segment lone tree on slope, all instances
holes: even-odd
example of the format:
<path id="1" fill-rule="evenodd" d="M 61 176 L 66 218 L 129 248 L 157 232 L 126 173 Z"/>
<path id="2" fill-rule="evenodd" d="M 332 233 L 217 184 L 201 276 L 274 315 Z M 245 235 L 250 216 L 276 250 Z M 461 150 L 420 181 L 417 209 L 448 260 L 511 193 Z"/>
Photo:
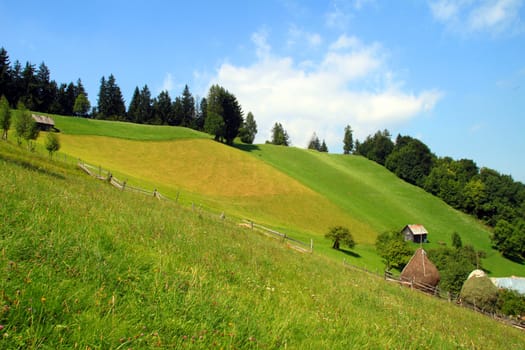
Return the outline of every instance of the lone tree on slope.
<path id="1" fill-rule="evenodd" d="M 348 228 L 341 226 L 337 226 L 330 228 L 329 232 L 325 234 L 325 238 L 331 239 L 333 242 L 332 248 L 339 250 L 341 243 L 347 246 L 351 249 L 355 247 L 355 242 Z"/>

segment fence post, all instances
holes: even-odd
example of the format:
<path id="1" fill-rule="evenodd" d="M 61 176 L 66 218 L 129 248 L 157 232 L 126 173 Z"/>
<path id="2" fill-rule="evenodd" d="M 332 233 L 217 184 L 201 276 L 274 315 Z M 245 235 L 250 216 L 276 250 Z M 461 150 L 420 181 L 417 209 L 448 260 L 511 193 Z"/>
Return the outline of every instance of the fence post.
<path id="1" fill-rule="evenodd" d="M 250 226 L 252 230 L 254 229 L 254 225 L 253 221 L 250 221 Z"/>
<path id="2" fill-rule="evenodd" d="M 126 186 L 126 181 L 123 181 L 121 190 L 124 191 Z"/>
<path id="3" fill-rule="evenodd" d="M 175 201 L 178 202 L 179 196 L 179 191 L 177 191 L 176 197 Z"/>
<path id="4" fill-rule="evenodd" d="M 310 239 L 310 252 L 313 253 L 313 239 Z"/>

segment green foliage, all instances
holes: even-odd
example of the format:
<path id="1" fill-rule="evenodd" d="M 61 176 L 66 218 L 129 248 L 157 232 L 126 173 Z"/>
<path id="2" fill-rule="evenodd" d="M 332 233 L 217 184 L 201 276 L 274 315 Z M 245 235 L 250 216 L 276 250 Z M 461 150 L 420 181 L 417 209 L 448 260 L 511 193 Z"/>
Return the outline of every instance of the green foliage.
<path id="1" fill-rule="evenodd" d="M 354 148 L 353 133 L 352 129 L 350 125 L 347 125 L 344 130 L 344 137 L 343 141 L 344 145 L 343 148 L 344 154 L 350 154 L 353 150 Z"/>
<path id="2" fill-rule="evenodd" d="M 394 144 L 391 139 L 391 135 L 388 130 L 385 129 L 384 131 L 378 131 L 372 136 L 368 136 L 365 141 L 356 145 L 356 153 L 364 156 L 369 159 L 374 161 L 382 165 L 385 165 L 386 160 L 394 148 Z"/>
<path id="3" fill-rule="evenodd" d="M 11 112 L 7 98 L 3 95 L 2 95 L 0 99 L 0 128 L 1 126 L 3 132 L 2 135 L 1 139 L 6 140 L 7 140 L 8 130 L 10 129 L 11 123 Z"/>
<path id="4" fill-rule="evenodd" d="M 224 131 L 225 125 L 224 120 L 222 116 L 212 111 L 207 111 L 207 117 L 204 124 L 204 131 L 210 134 L 215 136 L 215 141 L 221 141 L 224 136 Z"/>
<path id="5" fill-rule="evenodd" d="M 181 126 L 186 127 L 193 127 L 194 122 L 195 110 L 195 100 L 190 92 L 188 85 L 185 85 L 184 89 L 182 93 L 181 102 L 181 113 L 182 111 L 181 120 Z"/>
<path id="6" fill-rule="evenodd" d="M 319 149 L 320 152 L 328 152 L 328 148 L 324 139 L 323 140 Z"/>
<path id="7" fill-rule="evenodd" d="M 395 146 L 386 159 L 385 163 L 385 167 L 394 173 L 399 177 L 410 183 L 420 186 L 423 186 L 426 176 L 430 173 L 433 163 L 434 156 L 426 145 L 420 141 L 411 137 L 398 135 Z"/>
<path id="8" fill-rule="evenodd" d="M 153 102 L 153 119 L 151 123 L 161 125 L 175 125 L 174 115 L 172 103 L 170 95 L 167 91 L 161 91 L 158 96 Z M 130 112 L 128 112 L 128 117 L 129 119 Z"/>
<path id="9" fill-rule="evenodd" d="M 378 253 L 382 258 L 385 265 L 386 270 L 393 268 L 400 270 L 402 270 L 409 261 L 414 252 L 409 245 L 409 243 L 404 240 L 403 236 L 398 232 L 392 231 L 390 232 L 385 232 L 379 235 L 378 236 L 376 242 L 376 249 Z"/>
<path id="10" fill-rule="evenodd" d="M 461 237 L 460 237 L 459 233 L 455 232 L 453 232 L 451 237 L 452 245 L 453 247 L 457 249 L 461 248 L 463 244 L 462 243 Z"/>
<path id="11" fill-rule="evenodd" d="M 495 248 L 499 250 L 503 255 L 511 259 L 520 261 L 525 258 L 525 221 L 520 219 L 513 224 L 510 223 L 505 220 L 499 220 L 494 229 L 491 239 Z"/>
<path id="12" fill-rule="evenodd" d="M 276 145 L 289 146 L 290 144 L 290 140 L 288 134 L 281 124 L 281 123 L 276 122 L 273 127 L 272 130 L 272 138 L 270 142 L 271 144 Z"/>
<path id="13" fill-rule="evenodd" d="M 76 115 L 84 117 L 87 117 L 90 109 L 91 109 L 91 106 L 89 101 L 86 96 L 82 93 L 80 93 L 75 100 L 73 111 Z"/>
<path id="14" fill-rule="evenodd" d="M 232 145 L 235 138 L 238 134 L 243 121 L 243 114 L 240 105 L 235 96 L 219 85 L 213 85 L 209 91 L 207 99 L 207 117 L 204 126 L 205 131 L 215 136 L 215 140 L 220 141 L 225 141 L 228 145 Z"/>
<path id="15" fill-rule="evenodd" d="M 123 96 L 114 76 L 111 73 L 107 80 L 102 76 L 101 81 L 98 99 L 98 119 L 123 120 L 126 114 L 126 110 Z"/>
<path id="16" fill-rule="evenodd" d="M 321 147 L 321 144 L 319 139 L 315 132 L 314 132 L 311 138 L 307 147 L 308 149 L 320 151 Z"/>
<path id="17" fill-rule="evenodd" d="M 469 274 L 475 269 L 480 269 L 481 267 L 479 262 L 483 256 L 482 252 L 477 252 L 472 246 L 467 245 L 459 248 L 448 248 L 444 247 L 433 249 L 429 249 L 428 254 L 429 259 L 433 262 L 440 273 L 441 278 L 439 285 L 440 289 L 450 292 L 456 295 L 460 293 L 462 287 Z"/>
<path id="18" fill-rule="evenodd" d="M 61 146 L 60 142 L 59 137 L 56 133 L 50 132 L 47 135 L 45 143 L 45 147 L 46 149 L 49 153 L 50 158 L 52 157 L 53 153 L 59 150 Z"/>
<path id="19" fill-rule="evenodd" d="M 355 246 L 355 242 L 348 228 L 341 226 L 336 226 L 331 228 L 325 235 L 325 238 L 332 240 L 332 248 L 339 250 L 341 245 L 342 244 L 347 246 L 348 248 L 353 249 Z"/>
<path id="20" fill-rule="evenodd" d="M 22 139 L 26 140 L 28 147 L 28 149 L 32 149 L 32 145 L 31 141 L 36 140 L 39 134 L 39 130 L 36 123 L 32 117 L 30 112 L 23 104 L 19 104 L 18 108 L 19 110 L 18 118 L 16 119 L 15 130 L 18 140 L 19 145 Z"/>
<path id="21" fill-rule="evenodd" d="M 504 289 L 500 289 L 498 293 L 497 307 L 499 311 L 505 315 L 514 316 L 525 316 L 525 296 L 520 294 L 515 291 Z"/>
<path id="22" fill-rule="evenodd" d="M 243 123 L 243 125 L 240 129 L 239 132 L 239 136 L 242 142 L 248 144 L 253 144 L 256 135 L 258 130 L 257 129 L 257 125 L 253 115 L 252 112 L 248 112 L 246 119 Z"/>
<path id="23" fill-rule="evenodd" d="M 460 296 L 463 302 L 470 304 L 479 309 L 489 312 L 494 312 L 496 309 L 496 305 L 498 298 L 498 289 L 486 275 L 481 277 L 472 277 L 465 282 L 460 292 Z"/>

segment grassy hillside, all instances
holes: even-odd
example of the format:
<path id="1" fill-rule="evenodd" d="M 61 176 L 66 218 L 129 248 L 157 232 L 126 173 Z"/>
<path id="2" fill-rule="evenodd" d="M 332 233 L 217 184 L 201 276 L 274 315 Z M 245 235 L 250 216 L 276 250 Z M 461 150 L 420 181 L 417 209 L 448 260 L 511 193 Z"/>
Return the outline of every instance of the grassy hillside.
<path id="1" fill-rule="evenodd" d="M 470 244 L 487 253 L 487 258 L 482 262 L 492 275 L 525 275 L 525 267 L 503 258 L 498 252 L 491 249 L 490 232 L 488 228 L 473 218 L 452 208 L 438 198 L 417 187 L 402 181 L 383 167 L 360 156 L 349 156 L 329 154 L 293 148 L 279 147 L 271 145 L 258 145 L 245 148 L 255 157 L 268 163 L 321 194 L 356 219 L 372 227 L 376 233 L 391 230 L 401 230 L 406 224 L 421 223 L 428 229 L 430 243 L 426 247 L 437 247 L 443 242 L 451 246 L 451 236 L 453 232 L 459 233 L 464 244 Z"/>
<path id="2" fill-rule="evenodd" d="M 227 147 L 212 141 L 207 135 L 183 128 L 161 127 L 61 117 L 55 117 L 58 128 L 62 130 L 62 150 L 66 153 L 111 170 L 116 176 L 138 186 L 151 189 L 156 188 L 162 193 L 174 198 L 179 196 L 181 203 L 188 204 L 194 202 L 216 212 L 223 212 L 238 218 L 248 218 L 291 234 L 295 237 L 307 241 L 312 237 L 316 242 L 316 249 L 339 260 L 345 258 L 355 263 L 379 270 L 383 266 L 373 246 L 377 234 L 387 230 L 400 230 L 405 224 L 422 223 L 430 232 L 430 247 L 437 246 L 439 242 L 450 244 L 451 233 L 458 232 L 464 242 L 488 253 L 482 265 L 493 275 L 525 275 L 525 267 L 502 258 L 499 253 L 491 249 L 488 229 L 470 217 L 457 211 L 420 189 L 403 182 L 382 167 L 361 157 L 325 154 L 301 149 L 264 145 Z M 331 250 L 322 236 L 333 225 L 348 226 L 359 244 L 352 255 L 342 255 Z"/>
<path id="3" fill-rule="evenodd" d="M 346 349 L 351 348 L 467 348 L 490 349 L 519 348 L 525 341 L 524 333 L 462 308 L 386 282 L 379 278 L 351 270 L 315 254 L 300 254 L 277 242 L 212 216 L 196 214 L 180 206 L 121 191 L 87 177 L 76 169 L 27 152 L 20 148 L 0 141 L 0 191 L 3 201 L 0 211 L 0 244 L 0 288 L 2 296 L 0 314 L 0 348 L 222 348 Z"/>

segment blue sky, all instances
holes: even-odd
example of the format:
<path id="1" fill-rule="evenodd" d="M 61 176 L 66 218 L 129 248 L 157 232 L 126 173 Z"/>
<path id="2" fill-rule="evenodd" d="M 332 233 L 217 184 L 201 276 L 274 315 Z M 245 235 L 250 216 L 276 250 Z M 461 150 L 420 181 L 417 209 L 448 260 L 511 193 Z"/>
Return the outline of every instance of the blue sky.
<path id="1" fill-rule="evenodd" d="M 168 90 L 172 98 L 179 95 L 186 83 L 195 96 L 205 96 L 210 85 L 217 82 L 236 95 L 245 112 L 252 111 L 259 126 L 256 142 L 261 143 L 270 138 L 270 130 L 275 122 L 281 122 L 290 135 L 293 146 L 305 147 L 313 132 L 326 141 L 331 152 L 341 152 L 344 125 L 351 124 L 356 138 L 363 140 L 367 135 L 386 128 L 395 136 L 399 133 L 419 138 L 439 156 L 474 159 L 480 167 L 487 166 L 525 183 L 525 124 L 523 112 L 525 108 L 525 0 L 403 0 L 306 1 L 284 0 L 250 1 L 22 1 L 0 0 L 0 43 L 8 52 L 12 61 L 31 62 L 37 65 L 44 61 L 51 71 L 52 78 L 58 82 L 83 81 L 92 104 L 96 106 L 100 77 L 114 74 L 128 104 L 135 87 L 147 84 L 155 96 L 162 90 Z"/>

